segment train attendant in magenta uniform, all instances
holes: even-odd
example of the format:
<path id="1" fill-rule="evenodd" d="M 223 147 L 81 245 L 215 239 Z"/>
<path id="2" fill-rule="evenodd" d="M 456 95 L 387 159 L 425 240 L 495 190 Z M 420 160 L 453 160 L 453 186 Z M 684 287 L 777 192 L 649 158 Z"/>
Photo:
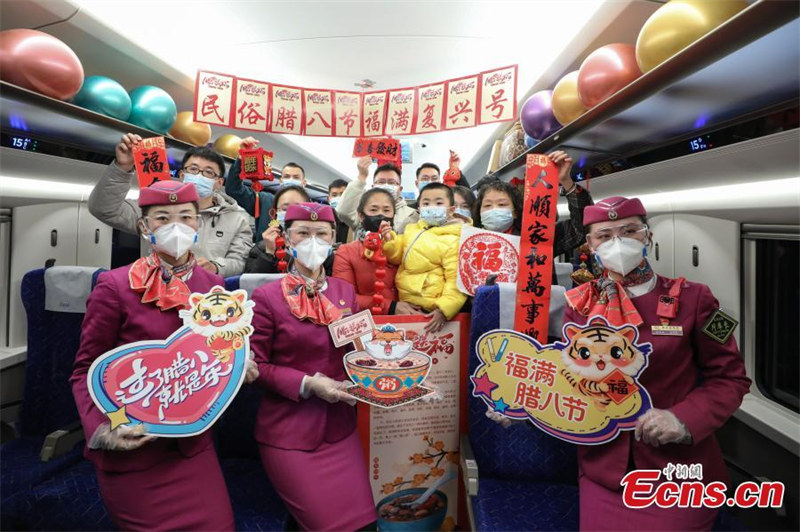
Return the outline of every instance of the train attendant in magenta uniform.
<path id="1" fill-rule="evenodd" d="M 339 278 L 326 278 L 323 264 L 332 251 L 335 234 L 335 219 L 331 207 L 314 203 L 302 203 L 289 206 L 285 216 L 286 245 L 292 258 L 288 274 L 281 280 L 260 287 L 252 294 L 255 303 L 251 344 L 258 367 L 257 383 L 265 391 L 257 416 L 255 437 L 259 444 L 262 463 L 269 478 L 301 528 L 305 530 L 354 530 L 374 528 L 377 517 L 364 456 L 356 429 L 355 401 L 341 390 L 349 384 L 343 363 L 345 348 L 334 348 L 328 329 L 329 324 L 359 310 L 353 286 Z"/>
<path id="2" fill-rule="evenodd" d="M 652 237 L 642 203 L 636 198 L 612 197 L 585 208 L 583 222 L 587 229 L 587 242 L 605 271 L 601 277 L 567 292 L 567 306 L 563 322 L 586 323 L 588 316 L 603 315 L 614 327 L 629 323 L 638 326 L 639 341 L 653 344 L 649 364 L 639 380 L 651 396 L 653 407 L 639 418 L 635 431 L 623 431 L 616 439 L 603 445 L 578 447 L 581 530 L 710 530 L 718 510 L 706 508 L 660 508 L 654 505 L 643 509 L 628 509 L 623 503 L 620 480 L 633 469 L 663 470 L 668 464 L 702 464 L 702 482 L 728 481 L 722 455 L 714 434 L 738 408 L 750 385 L 733 333 L 735 321 L 723 312 L 708 286 L 682 279 L 672 279 L 656 275 L 647 260 L 646 251 Z"/>
<path id="3" fill-rule="evenodd" d="M 143 425 L 121 425 L 112 431 L 105 415 L 94 404 L 87 389 L 87 372 L 93 361 L 102 354 L 121 345 L 137 341 L 165 339 L 184 324 L 177 311 L 188 306 L 188 297 L 193 292 L 207 293 L 213 286 L 223 284 L 223 279 L 198 266 L 190 249 L 196 240 L 198 217 L 198 195 L 194 185 L 175 181 L 161 181 L 141 190 L 138 202 L 142 210 L 139 226 L 142 236 L 151 242 L 153 251 L 130 265 L 103 273 L 89 298 L 71 383 L 87 441 L 86 457 L 94 463 L 102 497 L 111 516 L 120 528 L 126 530 L 234 530 L 234 520 L 226 487 L 214 448 L 210 430 L 200 435 L 184 438 L 157 438 L 143 433 Z M 253 363 L 248 369 L 247 379 L 254 380 L 256 367 Z"/>

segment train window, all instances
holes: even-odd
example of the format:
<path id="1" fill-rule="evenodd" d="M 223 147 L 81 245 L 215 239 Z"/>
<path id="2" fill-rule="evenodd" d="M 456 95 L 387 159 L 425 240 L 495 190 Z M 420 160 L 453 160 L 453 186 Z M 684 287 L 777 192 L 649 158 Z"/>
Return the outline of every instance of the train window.
<path id="1" fill-rule="evenodd" d="M 796 412 L 800 412 L 800 402 L 798 398 L 798 375 L 800 368 L 798 353 L 798 324 L 800 320 L 800 277 L 797 270 L 800 265 L 800 240 L 769 238 L 755 240 L 755 332 L 754 337 L 755 359 L 755 381 L 761 393 L 768 398 Z"/>

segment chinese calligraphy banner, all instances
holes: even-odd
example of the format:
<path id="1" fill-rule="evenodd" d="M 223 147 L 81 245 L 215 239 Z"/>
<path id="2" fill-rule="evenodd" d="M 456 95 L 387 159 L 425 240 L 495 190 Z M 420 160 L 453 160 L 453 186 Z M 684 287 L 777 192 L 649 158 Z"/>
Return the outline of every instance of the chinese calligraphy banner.
<path id="1" fill-rule="evenodd" d="M 138 144 L 133 145 L 132 155 L 133 155 L 137 178 L 140 189 L 149 186 L 158 180 L 170 180 L 171 176 L 168 161 L 164 137 L 153 137 L 144 139 Z"/>
<path id="2" fill-rule="evenodd" d="M 480 76 L 474 76 L 456 80 L 448 81 L 445 96 L 445 129 L 457 129 L 471 127 L 477 125 L 477 108 L 480 102 Z"/>
<path id="3" fill-rule="evenodd" d="M 422 134 L 513 120 L 517 117 L 517 65 L 452 80 L 405 88 L 361 93 L 335 90 L 294 87 L 198 70 L 195 89 L 194 121 L 253 131 L 313 136 L 361 137 Z"/>
<path id="4" fill-rule="evenodd" d="M 223 126 L 232 126 L 231 109 L 233 103 L 234 77 L 212 72 L 198 72 L 196 79 L 195 94 L 194 121 Z"/>
<path id="5" fill-rule="evenodd" d="M 271 85 L 270 100 L 270 107 L 272 111 L 270 126 L 270 133 L 276 133 L 291 134 L 300 135 L 303 128 L 303 89 L 299 88 L 283 86 Z"/>
<path id="6" fill-rule="evenodd" d="M 304 117 L 305 129 L 304 134 L 307 136 L 333 136 L 334 113 L 333 110 L 333 91 L 325 90 L 317 90 L 305 89 L 304 94 L 305 98 L 304 107 L 305 119 Z"/>
<path id="7" fill-rule="evenodd" d="M 497 282 L 516 282 L 518 272 L 519 260 L 520 237 L 476 228 L 468 225 L 464 225 L 461 232 L 461 238 L 459 250 L 459 262 L 457 284 L 460 291 L 473 297 L 478 287 L 483 285 L 489 275 L 497 275 Z"/>
<path id="8" fill-rule="evenodd" d="M 389 97 L 386 135 L 407 135 L 412 133 L 415 124 L 416 114 L 416 102 L 417 94 L 415 88 L 408 88 L 399 90 L 389 91 Z"/>
<path id="9" fill-rule="evenodd" d="M 146 433 L 163 437 L 187 437 L 203 433 L 218 419 L 235 397 L 244 380 L 248 355 L 254 302 L 248 300 L 245 290 L 229 292 L 216 285 L 206 294 L 194 293 L 189 297 L 190 308 L 179 313 L 185 324 L 165 340 L 141 341 L 120 346 L 102 355 L 93 362 L 88 373 L 89 392 L 95 404 L 109 420 L 112 430 L 121 425 L 144 425 Z M 217 314 L 224 319 L 216 320 Z"/>
<path id="10" fill-rule="evenodd" d="M 553 246 L 558 186 L 558 169 L 545 154 L 533 154 L 527 156 L 526 174 L 520 246 L 520 269 L 517 281 L 517 296 L 514 329 L 536 340 L 543 341 L 547 336 L 549 316 L 549 308 L 553 263 Z"/>
<path id="11" fill-rule="evenodd" d="M 266 132 L 268 128 L 269 84 L 237 78 L 235 83 L 234 120 L 234 127 L 238 129 Z"/>
<path id="12" fill-rule="evenodd" d="M 619 327 L 610 326 L 601 315 L 590 319 L 584 327 L 568 322 L 563 329 L 564 341 L 545 345 L 515 331 L 495 330 L 482 335 L 475 346 L 480 363 L 471 378 L 474 396 L 480 398 L 494 411 L 512 419 L 529 420 L 541 430 L 553 436 L 572 443 L 591 445 L 603 444 L 616 438 L 621 431 L 634 429 L 639 416 L 651 408 L 651 397 L 638 380 L 647 366 L 652 349 L 651 343 L 638 343 L 638 329 L 630 324 Z"/>
<path id="13" fill-rule="evenodd" d="M 383 91 L 381 92 L 365 93 L 364 97 L 362 119 L 363 117 L 363 137 L 381 136 L 384 134 L 387 104 L 387 92 Z"/>
<path id="14" fill-rule="evenodd" d="M 366 455 L 374 499 L 378 512 L 378 529 L 383 530 L 403 530 L 430 531 L 464 529 L 467 521 L 463 484 L 454 478 L 446 481 L 459 470 L 459 435 L 467 432 L 468 407 L 467 402 L 468 387 L 469 315 L 461 314 L 445 324 L 444 328 L 436 333 L 424 332 L 426 321 L 422 316 L 376 316 L 375 321 L 379 326 L 390 321 L 405 330 L 406 338 L 413 342 L 413 351 L 424 353 L 434 360 L 426 383 L 434 383 L 443 398 L 435 403 L 418 402 L 391 409 L 377 408 L 361 403 L 358 408 L 358 430 Z M 403 504 L 410 497 L 416 497 L 439 480 L 445 481 L 434 493 L 431 503 L 410 512 Z"/>

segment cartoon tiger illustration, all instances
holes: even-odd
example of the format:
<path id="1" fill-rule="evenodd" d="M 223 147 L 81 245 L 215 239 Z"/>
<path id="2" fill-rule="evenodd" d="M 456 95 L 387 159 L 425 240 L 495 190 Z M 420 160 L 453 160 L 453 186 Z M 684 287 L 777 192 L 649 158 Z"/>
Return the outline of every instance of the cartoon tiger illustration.
<path id="1" fill-rule="evenodd" d="M 221 286 L 216 286 L 207 294 L 194 293 L 189 297 L 190 309 L 180 311 L 179 316 L 184 320 L 184 325 L 190 327 L 192 331 L 207 338 L 206 343 L 215 357 L 222 363 L 228 362 L 236 349 L 241 348 L 245 337 L 252 333 L 252 327 L 249 325 L 252 319 L 254 302 L 247 299 L 247 294 L 245 290 L 238 290 L 231 292 L 226 292 Z"/>
<path id="2" fill-rule="evenodd" d="M 633 379 L 645 364 L 645 355 L 649 350 L 649 343 L 640 350 L 634 343 L 638 333 L 633 325 L 627 325 L 618 330 L 611 328 L 603 317 L 594 317 L 583 329 L 570 323 L 564 329 L 567 345 L 561 352 L 562 360 L 565 366 L 560 372 L 577 392 L 592 399 L 598 410 L 604 411 L 611 401 L 608 384 L 602 381 L 616 369 L 620 370 L 628 384 L 634 384 Z"/>

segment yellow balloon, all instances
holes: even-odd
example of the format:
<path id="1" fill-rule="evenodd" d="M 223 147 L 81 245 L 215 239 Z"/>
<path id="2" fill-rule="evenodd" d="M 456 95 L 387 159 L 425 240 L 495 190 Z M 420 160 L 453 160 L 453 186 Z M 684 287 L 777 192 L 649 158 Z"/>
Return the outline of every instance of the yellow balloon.
<path id="1" fill-rule="evenodd" d="M 667 60 L 747 7 L 748 3 L 743 0 L 671 0 L 658 9 L 644 24 L 639 34 L 636 45 L 636 58 L 641 71 L 645 73 Z"/>
<path id="2" fill-rule="evenodd" d="M 233 134 L 225 134 L 218 138 L 214 143 L 214 149 L 219 153 L 235 159 L 239 158 L 239 150 L 243 139 Z"/>
<path id="3" fill-rule="evenodd" d="M 552 99 L 552 107 L 556 120 L 563 126 L 573 121 L 585 112 L 586 108 L 580 100 L 578 89 L 578 71 L 574 71 L 567 74 L 558 82 L 553 90 Z"/>
<path id="4" fill-rule="evenodd" d="M 169 134 L 178 139 L 196 146 L 201 146 L 205 145 L 210 141 L 212 133 L 210 125 L 196 122 L 193 121 L 193 111 L 185 111 L 178 114 L 175 122 L 169 132 Z"/>

